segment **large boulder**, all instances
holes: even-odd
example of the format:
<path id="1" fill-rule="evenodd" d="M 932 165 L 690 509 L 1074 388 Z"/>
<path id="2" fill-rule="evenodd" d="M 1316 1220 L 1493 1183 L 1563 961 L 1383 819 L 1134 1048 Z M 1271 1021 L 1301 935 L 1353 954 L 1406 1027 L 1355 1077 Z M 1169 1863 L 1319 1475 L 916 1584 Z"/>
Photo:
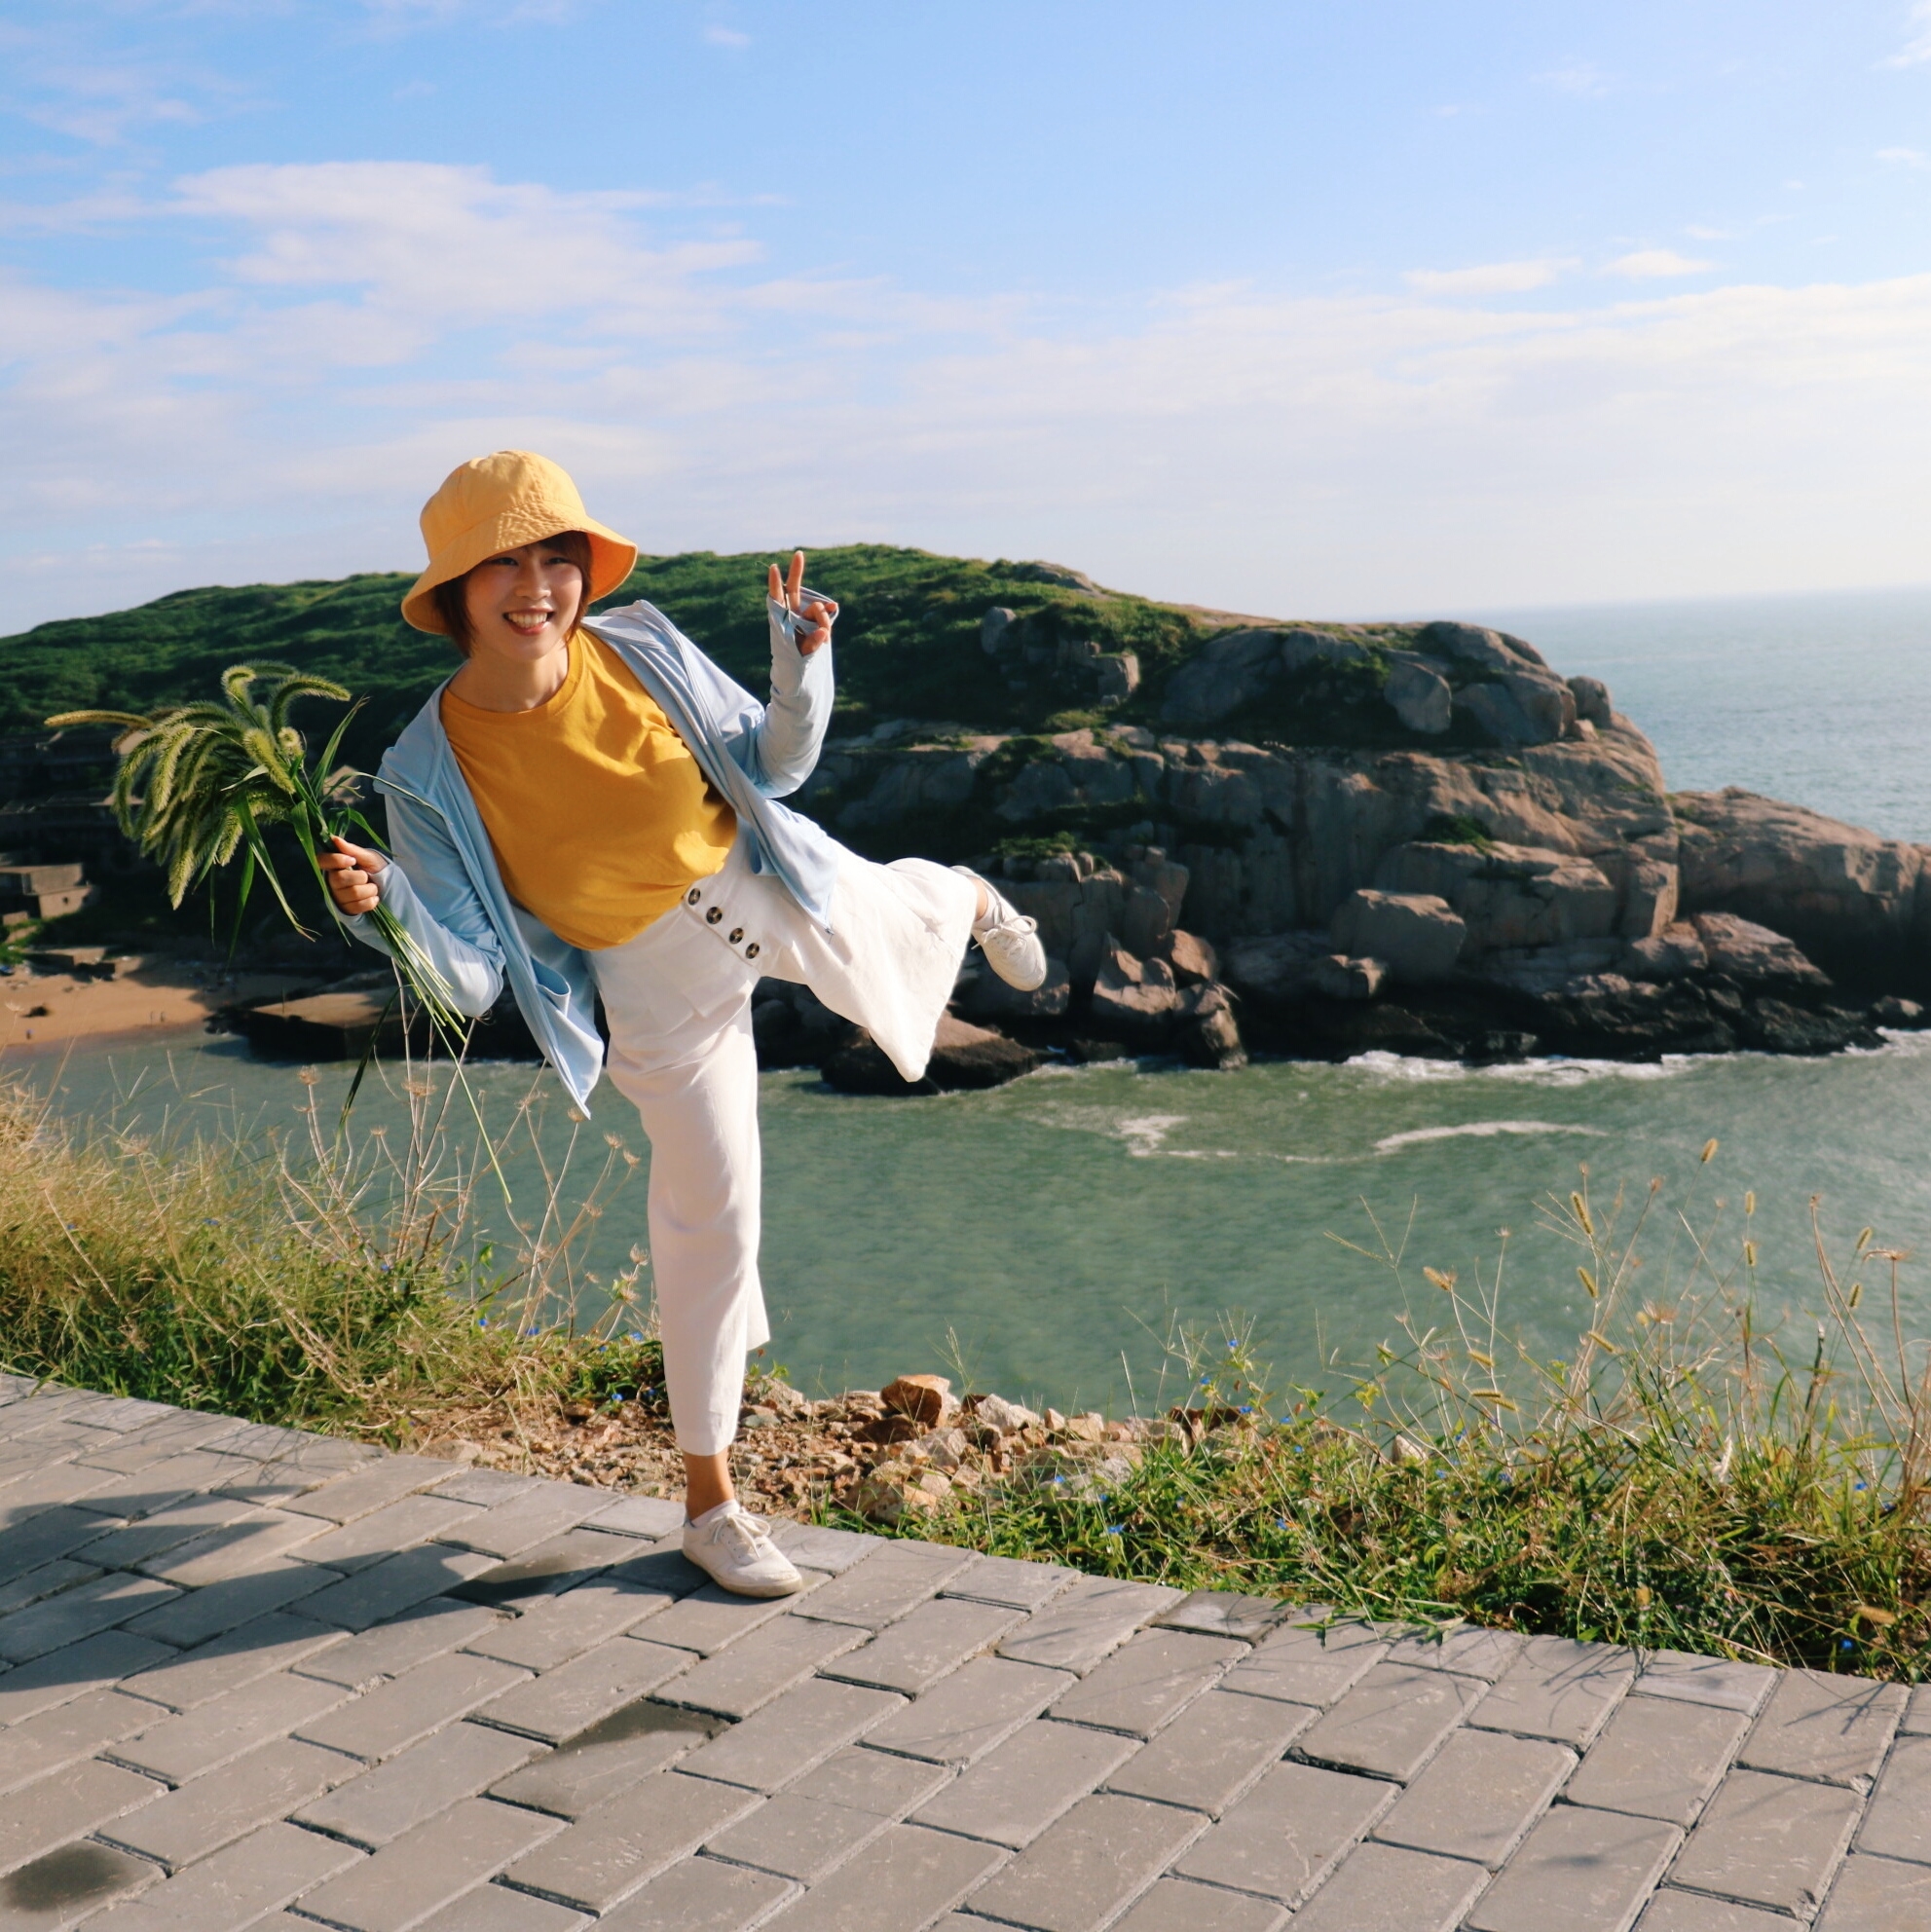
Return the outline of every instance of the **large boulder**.
<path id="1" fill-rule="evenodd" d="M 1452 722 L 1453 694 L 1449 681 L 1438 669 L 1419 657 L 1404 652 L 1394 658 L 1383 692 L 1404 727 L 1425 735 L 1438 735 L 1447 731 Z"/>
<path id="2" fill-rule="evenodd" d="M 987 968 L 980 969 L 956 1003 L 975 1020 L 1045 1020 L 1064 1017 L 1071 1002 L 1071 979 L 1066 961 L 1048 953 L 1046 979 L 1039 987 L 1024 991 L 1007 984 Z"/>
<path id="3" fill-rule="evenodd" d="M 1171 968 L 1160 958 L 1141 961 L 1117 944 L 1108 947 L 1097 968 L 1090 1008 L 1093 1026 L 1104 1036 L 1141 1041 L 1158 1040 L 1170 1032 L 1181 1009 L 1181 995 Z"/>
<path id="4" fill-rule="evenodd" d="M 1214 724 L 1262 694 L 1281 673 L 1281 631 L 1271 628 L 1234 630 L 1211 640 L 1169 680 L 1162 705 L 1162 719 L 1169 724 L 1198 725 Z"/>
<path id="5" fill-rule="evenodd" d="M 855 1040 L 828 1057 L 821 1067 L 826 1083 L 840 1091 L 855 1094 L 900 1096 L 996 1087 L 1036 1069 L 1045 1055 L 989 1029 L 973 1025 L 948 1014 L 941 1018 L 926 1076 L 916 1083 L 908 1083 L 868 1033 L 859 1030 Z"/>
<path id="6" fill-rule="evenodd" d="M 1565 683 L 1551 673 L 1514 669 L 1465 687 L 1454 694 L 1454 711 L 1495 745 L 1509 749 L 1554 742 L 1570 734 L 1577 721 L 1576 697 Z"/>
<path id="7" fill-rule="evenodd" d="M 1704 913 L 1695 915 L 1691 923 L 1711 970 L 1746 987 L 1764 987 L 1816 994 L 1829 990 L 1833 983 L 1797 946 L 1777 932 L 1732 914 Z"/>
<path id="8" fill-rule="evenodd" d="M 1512 635 L 1451 620 L 1438 620 L 1423 626 L 1415 638 L 1415 648 L 1426 654 L 1458 659 L 1468 665 L 1494 671 L 1513 671 L 1526 665 L 1545 669 L 1547 663 L 1532 645 Z"/>
<path id="9" fill-rule="evenodd" d="M 1383 962 L 1393 979 L 1413 985 L 1439 983 L 1453 976 L 1469 931 L 1463 917 L 1441 896 L 1363 889 L 1353 894 L 1336 910 L 1331 926 L 1332 941 L 1344 955 Z M 1336 970 L 1325 961 L 1318 961 L 1311 970 L 1317 987 L 1325 990 Z"/>
<path id="10" fill-rule="evenodd" d="M 1283 1008 L 1300 1004 L 1314 989 L 1316 964 L 1334 949 L 1327 934 L 1319 931 L 1293 931 L 1234 939 L 1225 949 L 1222 958 L 1222 977 L 1241 996 L 1263 1008 Z"/>
<path id="11" fill-rule="evenodd" d="M 1619 894 L 1594 862 L 1571 853 L 1493 843 L 1484 846 L 1417 840 L 1391 850 L 1376 868 L 1375 884 L 1386 893 L 1431 896 L 1445 901 L 1467 923 L 1467 948 L 1472 953 L 1558 945 L 1577 940 L 1609 937 L 1615 929 Z"/>
<path id="12" fill-rule="evenodd" d="M 1931 879 L 1927 879 L 1927 847 L 1897 840 L 1738 788 L 1719 792 L 1676 794 L 1672 800 L 1679 830 L 1683 910 L 1686 913 L 1729 912 L 1786 935 L 1841 981 L 1854 986 L 1916 992 L 1931 977 Z"/>

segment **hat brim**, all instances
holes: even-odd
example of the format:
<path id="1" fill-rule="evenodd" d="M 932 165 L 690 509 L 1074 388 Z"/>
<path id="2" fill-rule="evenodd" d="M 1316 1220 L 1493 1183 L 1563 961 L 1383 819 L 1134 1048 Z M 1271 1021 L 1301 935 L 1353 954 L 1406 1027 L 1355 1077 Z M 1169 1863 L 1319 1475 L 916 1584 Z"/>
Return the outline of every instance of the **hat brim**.
<path id="1" fill-rule="evenodd" d="M 618 588 L 630 575 L 639 554 L 637 545 L 587 516 L 562 522 L 554 515 L 537 515 L 526 509 L 508 509 L 463 535 L 434 558 L 401 600 L 401 614 L 412 627 L 435 635 L 449 634 L 432 595 L 439 585 L 456 579 L 493 556 L 574 530 L 581 532 L 589 541 L 592 563 L 584 608 Z"/>

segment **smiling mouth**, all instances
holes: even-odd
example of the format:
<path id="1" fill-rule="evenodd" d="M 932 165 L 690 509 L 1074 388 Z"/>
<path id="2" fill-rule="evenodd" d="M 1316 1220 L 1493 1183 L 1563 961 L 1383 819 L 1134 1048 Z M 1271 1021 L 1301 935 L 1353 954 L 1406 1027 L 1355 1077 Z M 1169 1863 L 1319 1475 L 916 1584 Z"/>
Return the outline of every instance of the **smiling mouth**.
<path id="1" fill-rule="evenodd" d="M 522 635 L 534 636 L 545 627 L 552 619 L 554 613 L 547 611 L 534 612 L 504 613 L 505 620 Z"/>

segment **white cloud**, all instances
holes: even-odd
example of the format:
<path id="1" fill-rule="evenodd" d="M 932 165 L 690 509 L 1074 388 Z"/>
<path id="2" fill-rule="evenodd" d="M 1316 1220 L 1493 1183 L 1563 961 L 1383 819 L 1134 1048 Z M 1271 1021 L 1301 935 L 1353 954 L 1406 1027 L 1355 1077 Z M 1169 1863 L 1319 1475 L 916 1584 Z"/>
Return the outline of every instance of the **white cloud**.
<path id="1" fill-rule="evenodd" d="M 747 49 L 752 43 L 752 36 L 748 33 L 717 23 L 705 26 L 703 37 L 708 44 L 735 50 Z"/>
<path id="2" fill-rule="evenodd" d="M 1428 295 L 1475 295 L 1530 291 L 1546 285 L 1575 264 L 1569 259 L 1542 258 L 1478 265 L 1448 271 L 1415 270 L 1404 273 L 1403 279 L 1410 286 Z"/>
<path id="3" fill-rule="evenodd" d="M 1613 90 L 1613 78 L 1590 61 L 1577 61 L 1535 77 L 1539 83 L 1564 93 L 1586 97 L 1603 97 Z"/>
<path id="4" fill-rule="evenodd" d="M 1876 150 L 1875 159 L 1889 166 L 1916 169 L 1922 169 L 1931 167 L 1931 156 L 1927 156 L 1923 151 L 1906 146 L 1893 146 Z"/>
<path id="5" fill-rule="evenodd" d="M 1604 273 L 1636 279 L 1667 279 L 1701 274 L 1712 268 L 1711 262 L 1687 257 L 1672 249 L 1658 248 L 1631 252 L 1607 263 Z"/>
<path id="6" fill-rule="evenodd" d="M 1903 47 L 1879 64 L 1886 67 L 1901 68 L 1931 61 L 1931 0 L 1915 0 L 1907 17 L 1914 25 Z"/>
<path id="7" fill-rule="evenodd" d="M 213 235 L 228 256 L 198 287 L 163 298 L 0 285 L 0 510 L 16 621 L 123 605 L 182 585 L 408 565 L 421 497 L 463 457 L 509 443 L 547 449 L 578 472 L 598 513 L 659 550 L 876 539 L 979 554 L 1058 555 L 1117 583 L 1220 607 L 1317 615 L 1917 577 L 1931 503 L 1931 275 L 1868 284 L 1718 287 L 1626 300 L 1484 306 L 1461 289 L 1297 298 L 1239 285 L 1175 289 L 1111 319 L 767 270 L 754 242 L 654 232 L 653 197 L 570 194 L 460 168 L 365 164 L 218 170 L 188 179 L 147 221 Z"/>

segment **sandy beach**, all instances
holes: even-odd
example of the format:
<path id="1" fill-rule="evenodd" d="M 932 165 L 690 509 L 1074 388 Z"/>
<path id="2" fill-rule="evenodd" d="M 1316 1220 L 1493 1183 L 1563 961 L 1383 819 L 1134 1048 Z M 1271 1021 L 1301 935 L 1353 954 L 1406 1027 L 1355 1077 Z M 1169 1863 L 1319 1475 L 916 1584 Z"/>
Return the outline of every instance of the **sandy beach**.
<path id="1" fill-rule="evenodd" d="M 67 973 L 44 973 L 21 968 L 0 982 L 0 1048 L 66 1044 L 104 1036 L 200 1028 L 218 1009 L 241 1000 L 285 997 L 296 988 L 314 984 L 314 977 L 282 973 L 227 974 L 207 965 L 188 961 L 157 960 L 112 981 L 85 978 Z"/>

